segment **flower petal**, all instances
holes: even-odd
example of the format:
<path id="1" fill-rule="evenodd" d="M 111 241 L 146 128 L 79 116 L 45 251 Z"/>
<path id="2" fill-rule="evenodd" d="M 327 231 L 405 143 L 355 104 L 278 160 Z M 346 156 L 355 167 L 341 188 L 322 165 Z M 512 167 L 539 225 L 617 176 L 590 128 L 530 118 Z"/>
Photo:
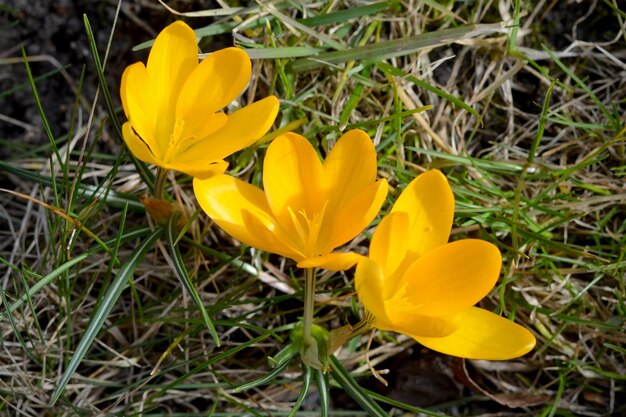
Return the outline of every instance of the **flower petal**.
<path id="1" fill-rule="evenodd" d="M 303 248 L 309 240 L 298 231 L 296 223 L 306 223 L 306 219 L 311 220 L 322 212 L 325 207 L 327 194 L 323 184 L 322 164 L 312 145 L 303 137 L 294 133 L 288 133 L 278 137 L 269 145 L 264 159 L 263 176 L 263 183 L 268 203 L 278 222 L 293 236 L 299 235 Z M 305 233 L 309 233 L 309 227 L 304 225 Z"/>
<path id="2" fill-rule="evenodd" d="M 122 127 L 122 132 L 124 140 L 127 146 L 130 150 L 134 156 L 143 161 L 151 164 L 160 165 L 155 159 L 149 148 L 144 141 L 141 140 L 134 132 L 131 126 L 130 122 L 125 122 Z"/>
<path id="3" fill-rule="evenodd" d="M 229 115 L 223 128 L 202 139 L 177 156 L 177 160 L 183 163 L 191 163 L 201 158 L 206 161 L 215 161 L 220 160 L 252 144 L 267 132 L 272 125 L 278 112 L 279 103 L 275 96 L 270 96 L 240 109 Z"/>
<path id="4" fill-rule="evenodd" d="M 369 257 L 382 267 L 385 276 L 386 286 L 392 288 L 397 288 L 397 283 L 390 283 L 388 278 L 392 277 L 400 265 L 407 259 L 406 255 L 408 239 L 409 214 L 402 212 L 395 212 L 384 217 L 376 228 L 371 241 L 369 251 Z M 402 276 L 402 274 L 397 275 Z"/>
<path id="5" fill-rule="evenodd" d="M 198 65 L 198 51 L 195 34 L 189 26 L 181 21 L 176 21 L 162 30 L 155 40 L 149 55 L 147 66 L 147 71 L 150 75 L 154 97 L 154 106 L 157 115 L 155 137 L 164 153 L 167 148 L 176 120 L 175 110 L 178 96 L 189 76 Z"/>
<path id="6" fill-rule="evenodd" d="M 453 315 L 451 316 L 431 317 L 418 314 L 408 313 L 402 310 L 398 311 L 394 310 L 397 305 L 394 300 L 386 302 L 386 309 L 390 322 L 389 327 L 377 326 L 379 329 L 398 332 L 414 337 L 418 335 L 422 337 L 442 337 L 450 335 L 457 330 L 460 324 Z"/>
<path id="7" fill-rule="evenodd" d="M 225 126 L 228 120 L 228 116 L 222 112 L 217 112 L 210 114 L 199 114 L 189 115 L 187 119 L 184 119 L 182 131 L 180 135 L 181 141 L 179 144 L 180 147 L 174 156 L 169 159 L 176 159 L 190 147 L 198 143 L 203 139 L 220 130 Z"/>
<path id="8" fill-rule="evenodd" d="M 498 278 L 502 262 L 500 252 L 496 246 L 486 241 L 473 239 L 466 239 L 447 244 L 433 250 L 412 264 L 407 270 L 397 286 L 396 291 L 406 288 L 404 298 L 408 304 L 414 306 L 416 313 L 431 316 L 440 316 L 454 314 L 473 305 L 486 296 L 495 284 Z"/>
<path id="9" fill-rule="evenodd" d="M 436 338 L 417 336 L 412 336 L 416 341 L 429 348 L 450 355 L 472 359 L 497 360 L 506 360 L 521 356 L 532 350 L 536 342 L 535 337 L 525 328 L 486 310 L 475 307 L 471 307 L 457 314 L 456 318 L 460 324 L 459 328 L 454 332 L 446 337 Z"/>
<path id="10" fill-rule="evenodd" d="M 446 178 L 440 171 L 432 170 L 417 176 L 401 194 L 390 212 L 405 212 L 409 214 L 409 255 L 413 260 L 418 258 L 433 249 L 446 243 L 448 240 L 452 225 L 454 210 L 454 197 Z"/>
<path id="11" fill-rule="evenodd" d="M 127 67 L 122 76 L 120 92 L 125 113 L 135 132 L 149 147 L 157 158 L 161 151 L 155 141 L 154 132 L 156 125 L 156 111 L 154 94 L 149 75 L 143 63 L 138 62 Z"/>
<path id="12" fill-rule="evenodd" d="M 335 252 L 329 254 L 312 258 L 308 258 L 302 261 L 298 262 L 297 266 L 300 268 L 321 268 L 333 271 L 341 271 L 349 269 L 358 263 L 363 257 L 363 256 L 353 252 Z"/>
<path id="13" fill-rule="evenodd" d="M 339 207 L 334 211 L 327 209 L 326 216 L 319 239 L 318 248 L 321 253 L 328 252 L 341 245 L 353 239 L 361 233 L 372 221 L 375 218 L 386 198 L 388 190 L 388 183 L 384 178 L 378 181 L 370 183 L 357 194 L 353 194 L 351 199 L 344 201 L 343 205 Z"/>
<path id="14" fill-rule="evenodd" d="M 374 326 L 378 328 L 387 329 L 392 326 L 387 316 L 383 295 L 384 279 L 382 270 L 378 264 L 370 259 L 364 257 L 358 262 L 355 274 L 355 288 L 358 294 L 359 299 L 367 311 L 375 317 Z"/>
<path id="15" fill-rule="evenodd" d="M 377 169 L 376 152 L 372 142 L 368 135 L 362 130 L 355 129 L 347 132 L 341 136 L 324 161 L 324 172 L 330 187 L 329 195 L 331 199 L 327 208 L 327 213 L 331 216 L 335 216 L 335 212 L 343 207 L 365 188 L 370 186 L 376 179 Z"/>
<path id="16" fill-rule="evenodd" d="M 248 56 L 242 49 L 231 47 L 211 53 L 197 66 L 186 81 L 178 98 L 176 110 L 177 115 L 186 120 L 190 118 L 195 119 L 199 116 L 213 113 L 225 107 L 239 95 L 249 82 L 251 74 L 251 62 Z"/>
<path id="17" fill-rule="evenodd" d="M 176 160 L 173 161 L 173 162 L 166 164 L 166 168 L 184 173 L 195 178 L 202 179 L 207 179 L 213 176 L 219 175 L 224 173 L 228 167 L 228 162 L 222 160 L 220 161 L 213 161 L 207 162 L 199 160 L 194 163 L 187 163 L 183 164 Z"/>
<path id="18" fill-rule="evenodd" d="M 194 192 L 201 207 L 214 222 L 227 233 L 242 242 L 266 251 L 292 257 L 294 251 L 281 240 L 279 227 L 276 223 L 268 205 L 263 191 L 245 182 L 226 175 L 218 175 L 203 180 L 195 178 L 193 182 Z"/>

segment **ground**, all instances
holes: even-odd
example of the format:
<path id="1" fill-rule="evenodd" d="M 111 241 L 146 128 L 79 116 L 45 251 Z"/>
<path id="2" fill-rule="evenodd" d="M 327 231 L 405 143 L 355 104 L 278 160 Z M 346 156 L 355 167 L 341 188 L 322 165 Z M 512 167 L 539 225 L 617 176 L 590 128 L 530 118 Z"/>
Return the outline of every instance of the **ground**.
<path id="1" fill-rule="evenodd" d="M 457 201 L 452 239 L 481 238 L 496 244 L 504 256 L 499 284 L 480 305 L 530 329 L 538 340 L 534 351 L 513 361 L 465 361 L 428 350 L 406 336 L 390 332 L 368 333 L 348 341 L 335 354 L 363 388 L 384 396 L 375 398 L 390 415 L 618 416 L 626 413 L 625 377 L 626 157 L 626 13 L 620 1 L 519 1 L 493 1 L 401 2 L 324 1 L 315 3 L 179 1 L 166 3 L 181 13 L 243 6 L 247 9 L 200 16 L 176 16 L 157 1 L 112 1 L 11 1 L 0 6 L 0 284 L 2 300 L 0 311 L 0 415 L 145 415 L 288 415 L 301 389 L 302 371 L 296 356 L 276 379 L 238 394 L 231 389 L 271 372 L 268 362 L 287 343 L 290 328 L 302 315 L 302 274 L 292 261 L 240 245 L 198 212 L 188 176 L 171 174 L 168 194 L 189 220 L 184 238 L 174 246 L 216 328 L 222 346 L 217 347 L 171 260 L 177 258 L 164 235 L 142 255 L 137 250 L 157 226 L 138 199 L 150 194 L 121 139 L 117 136 L 100 87 L 82 15 L 88 18 L 101 59 L 107 55 L 104 77 L 118 118 L 124 120 L 118 92 L 121 73 L 128 64 L 146 59 L 149 49 L 131 50 L 180 17 L 198 31 L 202 53 L 234 44 L 249 49 L 254 59 L 251 86 L 230 110 L 274 93 L 281 101 L 281 112 L 273 128 L 303 133 L 323 156 L 343 130 L 363 128 L 377 145 L 379 172 L 392 185 L 384 215 L 407 183 L 419 173 L 435 167 L 447 174 Z M 315 321 L 329 330 L 358 321 L 362 311 L 353 289 L 353 269 L 342 273 L 320 272 Z M 107 292 L 135 256 L 128 287 L 120 293 L 57 401 L 51 401 L 89 326 L 111 299 Z M 229 158 L 230 173 L 259 186 L 266 144 L 258 144 Z M 366 415 L 343 387 L 331 387 L 331 415 Z M 319 415 L 321 397 L 313 386 L 297 415 Z M 377 220 L 349 246 L 365 254 Z M 438 44 L 425 46 L 413 37 L 425 33 L 446 33 Z M 388 47 L 350 56 L 347 52 L 387 41 Z M 323 54 L 339 49 L 347 53 L 331 64 Z M 22 47 L 32 73 L 30 80 L 22 54 Z M 472 34 L 462 28 L 477 23 Z M 378 371 L 388 386 L 372 375 Z"/>

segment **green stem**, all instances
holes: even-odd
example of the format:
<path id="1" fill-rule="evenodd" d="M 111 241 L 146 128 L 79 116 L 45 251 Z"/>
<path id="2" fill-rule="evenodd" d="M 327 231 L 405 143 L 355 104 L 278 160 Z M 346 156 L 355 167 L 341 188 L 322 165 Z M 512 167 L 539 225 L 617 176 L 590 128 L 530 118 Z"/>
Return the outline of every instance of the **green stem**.
<path id="1" fill-rule="evenodd" d="M 315 343 L 311 335 L 311 331 L 313 323 L 314 301 L 316 278 L 316 268 L 307 268 L 305 274 L 305 283 L 304 306 L 303 320 L 304 324 L 303 335 L 303 345 L 306 350 L 310 345 Z"/>
<path id="2" fill-rule="evenodd" d="M 155 183 L 154 192 L 154 199 L 163 199 L 164 195 L 165 186 L 167 178 L 168 170 L 160 167 L 157 170 L 157 174 Z"/>

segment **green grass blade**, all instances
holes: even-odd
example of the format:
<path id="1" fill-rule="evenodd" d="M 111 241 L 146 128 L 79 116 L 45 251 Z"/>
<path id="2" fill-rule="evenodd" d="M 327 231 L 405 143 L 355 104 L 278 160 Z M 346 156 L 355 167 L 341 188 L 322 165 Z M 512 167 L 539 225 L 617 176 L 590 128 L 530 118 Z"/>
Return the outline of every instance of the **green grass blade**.
<path id="1" fill-rule="evenodd" d="M 551 50 L 544 45 L 542 45 L 544 50 L 551 58 L 563 72 L 565 72 L 589 97 L 598 107 L 598 108 L 606 117 L 609 121 L 613 121 L 615 124 L 614 117 L 610 111 L 606 108 L 602 102 L 592 90 L 571 70 L 555 55 L 553 54 Z"/>
<path id="2" fill-rule="evenodd" d="M 330 388 L 329 377 L 328 372 L 323 372 L 319 370 L 315 372 L 315 379 L 319 397 L 320 403 L 320 417 L 326 417 L 329 415 L 330 401 Z"/>
<path id="3" fill-rule="evenodd" d="M 36 85 L 37 82 L 45 80 L 61 72 L 66 70 L 72 66 L 71 64 L 67 64 L 63 66 L 44 73 L 40 75 L 33 77 L 32 80 Z M 0 99 L 2 99 L 29 87 L 30 83 L 21 83 L 14 86 L 0 93 Z"/>
<path id="4" fill-rule="evenodd" d="M 341 23 L 354 19 L 362 19 L 367 16 L 381 12 L 390 6 L 390 2 L 385 1 L 367 5 L 341 10 L 331 13 L 322 13 L 316 16 L 299 20 L 300 23 L 308 27 L 312 27 L 330 24 Z"/>
<path id="5" fill-rule="evenodd" d="M 375 399 L 381 402 L 388 404 L 392 406 L 418 415 L 422 415 L 434 417 L 449 417 L 445 414 L 439 413 L 426 409 L 410 405 L 402 402 L 371 391 L 367 390 L 365 391 Z"/>
<path id="6" fill-rule="evenodd" d="M 343 107 L 340 117 L 339 125 L 341 129 L 345 128 L 353 111 L 362 99 L 363 92 L 365 85 L 361 83 L 358 83 L 353 90 L 345 105 Z M 364 69 L 363 74 L 366 78 L 370 76 L 372 67 L 369 66 Z"/>
<path id="7" fill-rule="evenodd" d="M 68 171 L 64 168 L 64 163 L 57 146 L 56 140 L 53 134 L 42 106 L 40 98 L 35 84 L 35 80 L 33 76 L 25 49 L 22 47 L 22 55 L 26 69 L 27 75 L 36 104 L 38 110 L 42 120 L 44 129 L 49 140 L 54 153 L 57 159 L 57 162 L 60 166 L 61 171 L 65 173 Z"/>
<path id="8" fill-rule="evenodd" d="M 251 48 L 245 49 L 245 51 L 251 59 L 279 59 L 300 57 L 304 57 L 314 55 L 322 50 L 318 48 L 308 47 L 277 47 L 273 48 Z"/>
<path id="9" fill-rule="evenodd" d="M 196 289 L 194 284 L 187 271 L 179 249 L 175 243 L 178 233 L 176 225 L 178 216 L 177 214 L 170 216 L 166 230 L 166 238 L 168 249 L 174 265 L 176 274 L 186 290 L 193 300 L 201 314 L 204 323 L 212 337 L 215 343 L 219 348 L 220 344 L 219 337 L 208 313 L 205 308 L 201 298 Z"/>
<path id="10" fill-rule="evenodd" d="M 121 142 L 125 143 L 123 139 L 122 128 L 114 106 L 110 92 L 107 85 L 94 36 L 87 15 L 83 15 L 85 28 L 89 42 L 92 58 L 96 69 L 100 90 L 102 93 L 105 101 L 105 105 L 116 135 Z M 154 179 L 153 175 L 147 168 L 144 163 L 140 161 L 128 150 L 129 155 L 144 183 L 152 190 L 154 186 Z"/>
<path id="11" fill-rule="evenodd" d="M 343 388 L 345 392 L 359 404 L 363 410 L 373 417 L 387 417 L 388 415 L 355 380 L 334 355 L 330 355 L 329 359 L 332 371 L 331 375 L 336 382 Z"/>
<path id="12" fill-rule="evenodd" d="M 282 349 L 279 353 L 272 357 L 269 357 L 268 360 L 269 363 L 272 368 L 279 367 L 291 360 L 299 350 L 299 347 L 294 344 L 290 343 Z"/>
<path id="13" fill-rule="evenodd" d="M 127 204 L 132 211 L 145 212 L 143 204 L 134 196 L 127 194 L 118 192 L 111 190 L 104 190 L 101 188 L 90 184 L 80 183 L 77 186 L 77 196 L 84 198 L 89 202 L 95 199 L 100 199 L 110 206 L 118 208 L 124 208 Z M 29 170 L 18 167 L 5 161 L 0 160 L 0 170 L 5 171 L 17 176 L 22 179 L 28 180 L 39 183 L 46 186 L 53 186 L 53 178 Z"/>
<path id="14" fill-rule="evenodd" d="M 302 405 L 308 393 L 311 383 L 314 371 L 308 366 L 303 363 L 302 366 L 303 371 L 302 376 L 302 387 L 298 397 L 295 402 L 294 406 L 288 415 L 288 417 L 294 417 Z"/>
<path id="15" fill-rule="evenodd" d="M 18 275 L 19 275 L 21 282 L 23 288 L 28 290 L 25 293 L 27 297 L 28 306 L 33 318 L 33 321 L 35 326 L 41 343 L 45 343 L 46 339 L 41 328 L 37 315 L 36 310 L 29 295 L 29 289 L 30 289 L 26 280 L 24 271 L 19 271 Z M 3 298 L 3 302 L 5 301 Z M 11 317 L 11 315 L 8 316 Z"/>
<path id="16" fill-rule="evenodd" d="M 520 25 L 520 0 L 515 0 L 514 9 L 514 20 L 508 42 L 507 49 L 509 54 L 513 53 L 517 48 L 517 41 L 518 33 Z"/>
<path id="17" fill-rule="evenodd" d="M 255 380 L 241 385 L 237 387 L 232 390 L 233 393 L 237 393 L 248 390 L 255 387 L 266 384 L 277 378 L 286 368 L 290 362 L 286 361 L 265 375 Z"/>
<path id="18" fill-rule="evenodd" d="M 313 57 L 295 61 L 291 66 L 293 72 L 304 72 L 319 68 L 329 64 L 337 64 L 349 61 L 361 60 L 365 63 L 377 62 L 387 59 L 414 53 L 422 49 L 448 44 L 457 40 L 470 38 L 480 35 L 498 32 L 503 28 L 500 24 L 477 24 L 436 31 L 399 39 L 392 40 L 341 50 L 322 53 Z"/>
<path id="19" fill-rule="evenodd" d="M 15 322 L 12 315 L 8 314 L 10 315 L 7 316 L 14 335 L 27 356 L 34 362 L 41 367 L 41 362 L 35 355 L 22 338 L 21 333 L 19 328 Z M 0 300 L 4 306 L 8 304 L 4 289 L 0 286 Z"/>
<path id="20" fill-rule="evenodd" d="M 468 22 L 466 21 L 459 16 L 449 10 L 445 6 L 441 4 L 441 1 L 437 0 L 422 0 L 422 2 L 430 7 L 431 7 L 439 12 L 443 15 L 459 20 L 464 23 Z"/>
<path id="21" fill-rule="evenodd" d="M 18 300 L 9 306 L 6 303 L 7 309 L 6 313 L 0 313 L 0 320 L 2 320 L 18 308 L 33 295 L 52 282 L 72 267 L 88 258 L 93 253 L 84 253 L 66 262 L 42 278 L 38 280 L 36 284 L 30 287 L 28 291 L 21 296 Z"/>
<path id="22" fill-rule="evenodd" d="M 313 27 L 330 24 L 340 23 L 354 19 L 358 19 L 381 12 L 389 7 L 390 3 L 385 1 L 338 11 L 330 13 L 324 13 L 313 17 L 295 20 L 299 23 L 308 27 Z M 239 22 L 217 22 L 201 28 L 195 29 L 195 34 L 198 39 L 229 33 L 236 27 L 239 31 L 254 29 L 265 25 L 266 21 L 271 21 L 275 19 L 274 16 L 266 16 L 265 18 L 252 20 L 244 25 Z M 154 39 L 136 45 L 131 49 L 135 51 L 141 50 L 150 47 L 154 43 Z M 244 10 L 242 14 L 251 13 L 258 14 L 261 8 L 259 7 L 255 7 Z M 282 4 L 277 4 L 273 6 L 280 9 L 285 6 Z"/>
<path id="23" fill-rule="evenodd" d="M 96 248 L 77 256 L 61 265 L 51 272 L 43 277 L 37 277 L 38 279 L 35 285 L 31 286 L 27 292 L 23 294 L 20 298 L 11 305 L 6 308 L 6 313 L 0 313 L 0 321 L 6 317 L 6 314 L 10 314 L 18 308 L 31 297 L 71 268 L 96 253 L 102 250 L 102 246 L 97 246 Z M 145 228 L 141 229 L 138 229 L 123 235 L 122 240 L 125 241 L 143 237 L 144 237 L 150 229 Z M 105 242 L 106 245 L 114 244 L 115 240 L 111 241 Z"/>
<path id="24" fill-rule="evenodd" d="M 479 113 L 468 104 L 467 104 L 462 100 L 444 91 L 413 76 L 408 74 L 401 70 L 391 65 L 384 63 L 380 63 L 376 66 L 383 71 L 391 75 L 405 78 L 415 84 L 419 87 L 431 92 L 444 99 L 456 106 L 464 109 L 473 115 L 482 123 L 482 118 Z"/>
<path id="25" fill-rule="evenodd" d="M 203 363 L 190 370 L 173 381 L 168 383 L 157 392 L 148 397 L 145 404 L 149 404 L 156 399 L 164 395 L 168 390 L 177 386 L 190 377 L 200 372 L 214 364 L 232 356 L 243 350 L 263 341 L 271 335 L 267 333 L 259 336 L 244 343 L 242 343 L 226 351 L 216 355 L 207 360 Z"/>
<path id="26" fill-rule="evenodd" d="M 58 400 L 72 376 L 90 347 L 128 282 L 138 264 L 141 260 L 154 245 L 162 233 L 164 229 L 158 228 L 140 244 L 138 248 L 133 252 L 131 257 L 122 265 L 101 303 L 98 307 L 89 323 L 76 349 L 72 358 L 51 397 L 51 404 L 53 404 Z"/>
<path id="27" fill-rule="evenodd" d="M 270 4 L 267 6 L 263 6 L 265 9 L 283 23 L 303 32 L 312 37 L 317 39 L 321 42 L 339 51 L 346 49 L 344 45 L 336 41 L 329 36 L 316 31 L 305 25 L 293 19 L 279 11 L 274 7 Z"/>

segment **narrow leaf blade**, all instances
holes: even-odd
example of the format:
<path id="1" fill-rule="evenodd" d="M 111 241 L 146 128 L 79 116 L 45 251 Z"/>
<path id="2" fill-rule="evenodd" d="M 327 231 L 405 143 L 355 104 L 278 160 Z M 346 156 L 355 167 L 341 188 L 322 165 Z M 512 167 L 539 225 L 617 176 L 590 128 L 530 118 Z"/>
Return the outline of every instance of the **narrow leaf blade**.
<path id="1" fill-rule="evenodd" d="M 197 291 L 193 282 L 190 278 L 178 247 L 175 243 L 177 236 L 176 221 L 179 215 L 172 215 L 168 223 L 166 233 L 166 239 L 171 258 L 174 264 L 176 274 L 186 290 L 193 300 L 197 307 L 208 330 L 217 346 L 220 347 L 220 341 L 214 326 L 198 292 Z"/>
<path id="2" fill-rule="evenodd" d="M 53 404 L 59 399 L 70 379 L 90 347 L 128 282 L 137 266 L 141 260 L 153 246 L 164 230 L 159 228 L 146 238 L 132 254 L 130 258 L 123 264 L 90 321 L 87 328 L 74 353 L 51 398 L 51 404 Z"/>
<path id="3" fill-rule="evenodd" d="M 332 376 L 335 380 L 344 390 L 351 397 L 371 416 L 376 417 L 388 417 L 388 415 L 371 397 L 355 380 L 334 355 L 329 356 L 332 372 Z"/>

